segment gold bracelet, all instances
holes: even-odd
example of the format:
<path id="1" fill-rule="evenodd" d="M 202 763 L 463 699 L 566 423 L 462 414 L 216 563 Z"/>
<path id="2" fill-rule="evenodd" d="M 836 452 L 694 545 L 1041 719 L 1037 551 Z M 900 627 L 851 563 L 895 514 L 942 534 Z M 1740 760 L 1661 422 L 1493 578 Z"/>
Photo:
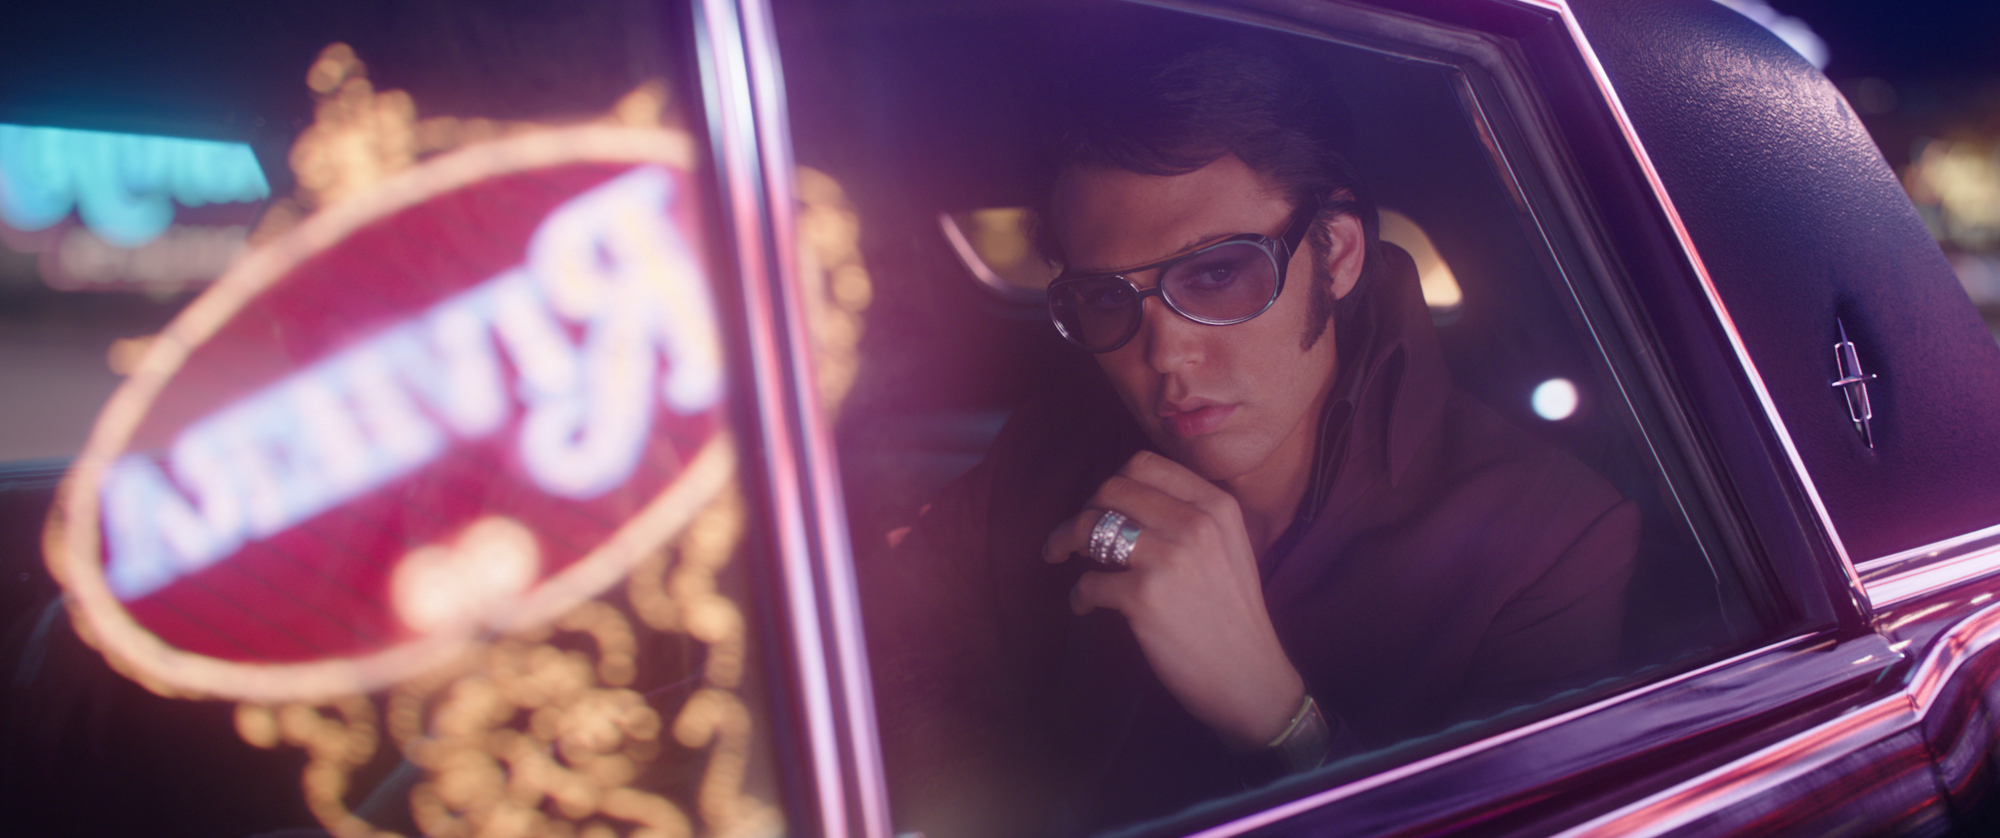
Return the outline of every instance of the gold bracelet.
<path id="1" fill-rule="evenodd" d="M 1267 745 L 1266 749 L 1273 749 L 1282 746 L 1288 738 L 1292 737 L 1301 723 L 1315 707 L 1315 702 L 1310 693 L 1306 693 L 1300 705 L 1284 730 Z"/>
<path id="2" fill-rule="evenodd" d="M 1314 769 L 1323 764 L 1331 749 L 1331 730 L 1312 695 L 1306 694 L 1299 709 L 1285 729 L 1267 748 L 1277 750 L 1291 772 L 1295 773 Z"/>

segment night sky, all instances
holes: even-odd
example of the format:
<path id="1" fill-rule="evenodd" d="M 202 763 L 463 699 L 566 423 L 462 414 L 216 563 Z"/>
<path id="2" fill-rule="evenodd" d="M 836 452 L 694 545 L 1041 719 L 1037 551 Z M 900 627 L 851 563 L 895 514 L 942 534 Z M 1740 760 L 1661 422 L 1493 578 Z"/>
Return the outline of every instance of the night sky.
<path id="1" fill-rule="evenodd" d="M 1995 0 L 1769 0 L 1770 5 L 1787 15 L 1804 19 L 1829 46 L 1831 57 L 1826 73 L 1836 80 L 1875 76 L 1894 82 L 1958 80 L 1977 78 L 2000 79 L 2000 3 Z"/>
<path id="2" fill-rule="evenodd" d="M 1824 71 L 1847 95 L 1890 164 L 1900 170 L 1934 137 L 2000 141 L 2000 0 L 1766 0 L 1777 12 L 1804 20 L 1826 44 L 1830 57 Z M 1893 95 L 1883 98 L 1884 82 Z"/>

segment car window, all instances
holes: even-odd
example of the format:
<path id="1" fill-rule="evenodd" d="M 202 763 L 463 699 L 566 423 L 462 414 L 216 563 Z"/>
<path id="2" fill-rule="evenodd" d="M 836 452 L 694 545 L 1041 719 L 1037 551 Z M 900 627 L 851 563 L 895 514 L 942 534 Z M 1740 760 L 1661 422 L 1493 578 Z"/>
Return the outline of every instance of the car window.
<path id="1" fill-rule="evenodd" d="M 8 588 L 0 811 L 23 834 L 772 835 L 786 830 L 778 669 L 763 598 L 770 502 L 757 475 L 745 330 L 704 131 L 692 10 L 679 3 L 200 5 L 120 17 L 86 7 L 36 9 L 38 37 L 61 47 L 11 53 L 9 111 L 0 118 L 0 404 L 0 491 Z M 264 27 L 254 47 L 233 40 L 251 30 L 214 21 L 233 11 Z M 837 187 L 807 194 L 837 206 Z"/>
<path id="2" fill-rule="evenodd" d="M 857 209 L 872 288 L 854 382 L 836 426 L 896 828 L 948 832 L 1001 822 L 1020 829 L 1182 831 L 1307 791 L 1344 783 L 1713 661 L 1779 630 L 1789 613 L 1742 532 L 1644 332 L 1610 316 L 1628 282 L 1591 219 L 1557 213 L 1547 196 L 1564 182 L 1560 154 L 1529 155 L 1517 133 L 1538 118 L 1493 91 L 1502 63 L 1338 26 L 1297 34 L 1114 4 L 1013 7 L 778 3 L 799 160 L 841 179 Z M 1228 192 L 1212 185 L 1167 221 L 1149 213 L 1178 192 L 1118 193 L 1210 168 L 1117 148 L 1190 128 L 1128 99 L 1088 97 L 1128 81 L 1109 68 L 1124 61 L 1164 79 L 1189 55 L 1236 37 L 1301 59 L 1346 114 L 1326 141 L 1358 171 L 1380 219 L 1373 309 L 1329 315 L 1340 349 L 1326 406 L 1292 460 L 1306 476 L 1298 508 L 1250 553 L 1175 551 L 1174 513 L 1116 483 L 1143 483 L 1184 506 L 1218 503 L 1217 486 L 1252 485 L 1191 439 L 1250 416 L 1256 393 L 1282 391 L 1293 361 L 1203 378 L 1258 321 L 1196 326 L 1150 300 L 1140 326 L 1103 319 L 1129 342 L 1095 355 L 1064 339 L 1093 322 L 1063 310 L 1118 311 L 1110 291 L 1051 305 L 1067 284 L 1133 267 L 1125 295 L 1175 282 L 1148 266 L 1221 239 L 1141 235 L 1208 211 Z M 1168 554 L 1255 561 L 1262 605 L 1244 612 L 1266 622 L 1329 727 L 1333 745 L 1308 765 L 1287 764 L 1282 740 L 1244 744 L 1215 705 L 1259 688 L 1212 689 L 1181 669 L 1197 661 L 1209 680 L 1257 670 L 1192 648 L 1226 629 L 1185 631 L 1231 591 L 1213 584 L 1164 617 L 1148 600 L 1105 593 L 1111 586 L 1166 588 Z M 1280 236 L 1282 213 L 1257 228 L 1213 231 Z M 1137 450 L 1174 462 L 1133 471 Z M 1077 134 L 1112 137 L 1077 157 Z M 1128 570 L 1103 569 L 1122 539 Z M 1261 318 L 1284 309 L 1295 275 Z M 1198 102 L 1202 76 L 1177 93 Z M 1210 355 L 1172 354 L 1178 339 Z M 1042 561 L 1050 543 L 1077 553 Z M 1250 511 L 1249 490 L 1225 505 Z M 1255 522 L 1235 532 L 1256 543 Z"/>

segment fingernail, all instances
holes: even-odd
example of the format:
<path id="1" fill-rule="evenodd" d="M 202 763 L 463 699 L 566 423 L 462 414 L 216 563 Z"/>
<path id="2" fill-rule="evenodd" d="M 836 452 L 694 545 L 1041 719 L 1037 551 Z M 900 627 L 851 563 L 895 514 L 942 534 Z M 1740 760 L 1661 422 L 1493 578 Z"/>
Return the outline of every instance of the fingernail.
<path id="1" fill-rule="evenodd" d="M 1073 586 L 1069 593 L 1069 604 L 1073 613 L 1079 616 L 1087 613 L 1081 599 L 1080 585 Z"/>

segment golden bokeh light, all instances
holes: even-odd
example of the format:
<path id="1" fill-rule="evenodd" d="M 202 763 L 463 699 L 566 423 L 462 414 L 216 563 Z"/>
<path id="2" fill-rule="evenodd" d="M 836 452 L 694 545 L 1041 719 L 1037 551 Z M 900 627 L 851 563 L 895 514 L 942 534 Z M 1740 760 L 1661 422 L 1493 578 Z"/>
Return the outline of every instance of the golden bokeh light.
<path id="1" fill-rule="evenodd" d="M 1019 285 L 1023 284 L 1018 277 L 1031 260 L 1039 261 L 1029 233 L 1032 215 L 1026 208 L 1010 207 L 974 210 L 970 215 L 972 223 L 972 244 L 981 257 L 995 272 Z M 1045 279 L 1039 287 L 1047 287 Z M 1026 287 L 1035 287 L 1031 281 Z"/>
<path id="2" fill-rule="evenodd" d="M 1379 235 L 1382 240 L 1396 245 L 1409 253 L 1415 263 L 1425 302 L 1434 315 L 1444 315 L 1457 311 L 1463 302 L 1463 293 L 1450 266 L 1439 253 L 1426 232 L 1411 219 L 1399 212 L 1386 208 L 1379 211 Z"/>
<path id="3" fill-rule="evenodd" d="M 299 187 L 292 197 L 273 200 L 249 238 L 251 244 L 266 242 L 297 224 L 306 214 L 341 201 L 429 157 L 480 142 L 576 124 L 494 120 L 443 115 L 419 119 L 415 102 L 404 90 L 377 91 L 369 79 L 365 62 L 344 42 L 326 46 L 307 73 L 307 85 L 316 101 L 314 122 L 295 140 L 289 160 Z M 618 100 L 606 114 L 583 122 L 631 127 L 668 127 L 680 124 L 664 81 L 646 80 Z"/>
<path id="4" fill-rule="evenodd" d="M 396 614 L 406 626 L 421 633 L 468 629 L 480 616 L 489 613 L 526 592 L 542 572 L 539 550 L 534 534 L 518 522 L 494 515 L 474 522 L 449 545 L 435 544 L 418 548 L 403 558 L 391 575 L 391 596 Z"/>
<path id="5" fill-rule="evenodd" d="M 116 375 L 124 376 L 132 372 L 157 336 L 148 335 L 136 337 L 115 339 L 108 348 L 106 359 L 108 368 Z"/>
<path id="6" fill-rule="evenodd" d="M 1905 187 L 1915 205 L 1932 210 L 1925 215 L 1935 237 L 1969 251 L 1981 251 L 2000 246 L 2000 143 L 1979 139 L 1934 139 L 1926 142 L 1904 174 Z"/>
<path id="7" fill-rule="evenodd" d="M 379 737 L 375 707 L 367 698 L 357 696 L 341 699 L 323 707 L 295 704 L 271 707 L 246 703 L 237 706 L 235 717 L 237 730 L 244 740 L 259 748 L 272 748 L 284 744 L 304 749 L 310 759 L 301 778 L 308 809 L 336 838 L 391 838 L 392 834 L 380 832 L 345 806 L 351 772 L 374 757 Z"/>
<path id="8" fill-rule="evenodd" d="M 992 207 L 963 212 L 940 213 L 940 229 L 959 260 L 977 280 L 1008 299 L 1022 303 L 1038 303 L 1057 273 L 1057 266 L 1043 259 L 1033 237 L 1034 213 L 1025 207 Z"/>
<path id="9" fill-rule="evenodd" d="M 859 373 L 859 343 L 863 329 L 862 313 L 872 301 L 872 282 L 860 256 L 860 217 L 835 178 L 809 167 L 799 167 L 795 178 L 801 206 L 797 221 L 798 229 L 801 290 L 812 340 L 820 399 L 827 415 L 834 416 Z"/>
<path id="10" fill-rule="evenodd" d="M 237 705 L 238 735 L 255 747 L 301 747 L 310 758 L 301 781 L 312 813 L 338 838 L 388 837 L 347 807 L 370 789 L 353 787 L 354 772 L 373 758 L 384 735 L 423 776 L 409 791 L 409 810 L 420 833 L 434 838 L 771 836 L 785 829 L 779 808 L 744 791 L 758 733 L 754 714 L 739 695 L 748 667 L 747 620 L 720 580 L 744 543 L 746 504 L 731 484 L 634 571 L 619 587 L 536 628 L 483 638 L 458 660 L 376 696 L 353 696 L 317 705 Z M 305 79 L 316 100 L 315 120 L 291 150 L 298 192 L 273 202 L 249 240 L 253 247 L 435 154 L 487 140 L 561 126 L 441 116 L 418 119 L 414 101 L 401 91 L 375 89 L 359 56 L 344 43 L 323 49 Z M 421 547 L 404 557 L 392 577 L 392 606 L 404 623 L 417 631 L 473 630 L 467 623 L 520 593 L 539 573 L 534 535 L 517 522 L 495 517 L 476 522 L 451 543 Z M 819 172 L 799 173 L 801 259 L 823 398 L 832 410 L 853 383 L 861 321 L 873 290 L 860 260 L 857 215 L 838 184 Z M 639 85 L 594 122 L 639 127 L 669 127 L 679 124 L 664 82 Z M 645 771 L 671 749 L 675 760 L 698 760 L 698 783 L 686 800 L 644 786 Z M 683 636 L 700 650 L 685 664 L 641 658 L 642 631 Z M 685 684 L 686 698 L 657 709 L 635 684 Z M 116 368 L 138 343 L 106 359 Z"/>
<path id="11" fill-rule="evenodd" d="M 606 600 L 589 601 L 546 627 L 498 638 L 477 648 L 456 664 L 398 687 L 385 697 L 380 728 L 426 776 L 410 792 L 411 813 L 423 834 L 437 838 L 562 835 L 641 836 L 769 836 L 782 832 L 783 818 L 773 805 L 745 792 L 757 724 L 736 690 L 744 677 L 747 640 L 742 612 L 717 581 L 742 543 L 745 509 L 739 492 L 731 487 L 710 503 L 671 544 L 635 571 L 625 589 L 632 616 Z M 302 785 L 313 813 L 339 838 L 389 838 L 349 810 L 352 772 L 373 757 L 379 737 L 375 701 L 351 696 L 324 706 L 239 704 L 235 720 L 240 737 L 257 747 L 296 746 L 310 754 Z M 653 682 L 676 679 L 677 673 L 644 673 L 632 619 L 653 631 L 684 634 L 706 646 L 699 682 L 671 719 L 663 719 L 632 685 L 643 673 Z M 693 800 L 679 801 L 632 785 L 661 753 L 663 733 L 681 748 L 704 753 L 705 763 Z"/>

